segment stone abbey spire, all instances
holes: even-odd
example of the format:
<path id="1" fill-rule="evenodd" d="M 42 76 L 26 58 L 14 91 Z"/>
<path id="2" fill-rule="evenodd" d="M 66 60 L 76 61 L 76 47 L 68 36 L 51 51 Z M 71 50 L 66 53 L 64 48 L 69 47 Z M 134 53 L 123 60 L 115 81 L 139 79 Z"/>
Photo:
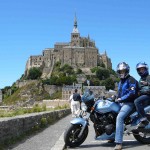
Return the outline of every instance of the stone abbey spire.
<path id="1" fill-rule="evenodd" d="M 73 32 L 71 33 L 79 33 L 77 26 L 77 18 L 75 13 L 74 24 Z"/>
<path id="2" fill-rule="evenodd" d="M 74 23 L 73 32 L 72 30 L 71 37 L 71 46 L 80 46 L 80 34 L 77 27 L 77 18 L 75 13 Z"/>

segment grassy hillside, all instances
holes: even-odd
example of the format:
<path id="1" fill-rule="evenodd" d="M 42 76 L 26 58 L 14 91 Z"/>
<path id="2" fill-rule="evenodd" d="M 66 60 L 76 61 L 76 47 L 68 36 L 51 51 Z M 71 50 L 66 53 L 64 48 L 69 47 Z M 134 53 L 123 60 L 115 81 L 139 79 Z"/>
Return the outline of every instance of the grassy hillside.
<path id="1" fill-rule="evenodd" d="M 38 83 L 32 83 L 28 85 L 24 86 L 20 88 L 10 96 L 9 97 L 4 99 L 3 102 L 5 104 L 14 104 L 18 102 L 24 102 L 22 101 L 32 100 L 30 99 L 38 101 L 41 100 L 46 99 L 50 96 L 49 95 L 44 89 L 40 81 L 36 82 Z"/>

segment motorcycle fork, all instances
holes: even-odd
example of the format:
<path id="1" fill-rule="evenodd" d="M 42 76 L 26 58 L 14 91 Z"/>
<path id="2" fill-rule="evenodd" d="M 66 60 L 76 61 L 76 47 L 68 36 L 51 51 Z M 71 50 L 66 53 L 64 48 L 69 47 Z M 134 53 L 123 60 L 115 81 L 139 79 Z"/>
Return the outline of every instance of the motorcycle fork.
<path id="1" fill-rule="evenodd" d="M 81 138 L 82 135 L 84 130 L 85 130 L 86 126 L 90 124 L 89 123 L 87 119 L 84 124 L 82 126 L 80 133 L 79 132 L 78 138 Z"/>

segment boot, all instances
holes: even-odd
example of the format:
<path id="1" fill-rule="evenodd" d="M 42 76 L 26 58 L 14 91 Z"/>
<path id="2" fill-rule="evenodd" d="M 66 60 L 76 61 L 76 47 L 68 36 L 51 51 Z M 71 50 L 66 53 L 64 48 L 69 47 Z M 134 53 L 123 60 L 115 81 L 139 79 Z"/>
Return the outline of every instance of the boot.
<path id="1" fill-rule="evenodd" d="M 116 144 L 115 148 L 113 149 L 116 150 L 122 150 L 122 144 Z"/>

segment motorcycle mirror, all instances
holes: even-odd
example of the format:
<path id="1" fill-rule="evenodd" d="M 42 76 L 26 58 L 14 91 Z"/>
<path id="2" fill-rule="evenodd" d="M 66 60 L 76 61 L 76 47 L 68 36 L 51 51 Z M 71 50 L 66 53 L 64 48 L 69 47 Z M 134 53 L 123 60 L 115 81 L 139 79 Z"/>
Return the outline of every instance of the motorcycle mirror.
<path id="1" fill-rule="evenodd" d="M 112 101 L 115 101 L 116 97 L 116 95 L 112 95 L 111 97 Z"/>

